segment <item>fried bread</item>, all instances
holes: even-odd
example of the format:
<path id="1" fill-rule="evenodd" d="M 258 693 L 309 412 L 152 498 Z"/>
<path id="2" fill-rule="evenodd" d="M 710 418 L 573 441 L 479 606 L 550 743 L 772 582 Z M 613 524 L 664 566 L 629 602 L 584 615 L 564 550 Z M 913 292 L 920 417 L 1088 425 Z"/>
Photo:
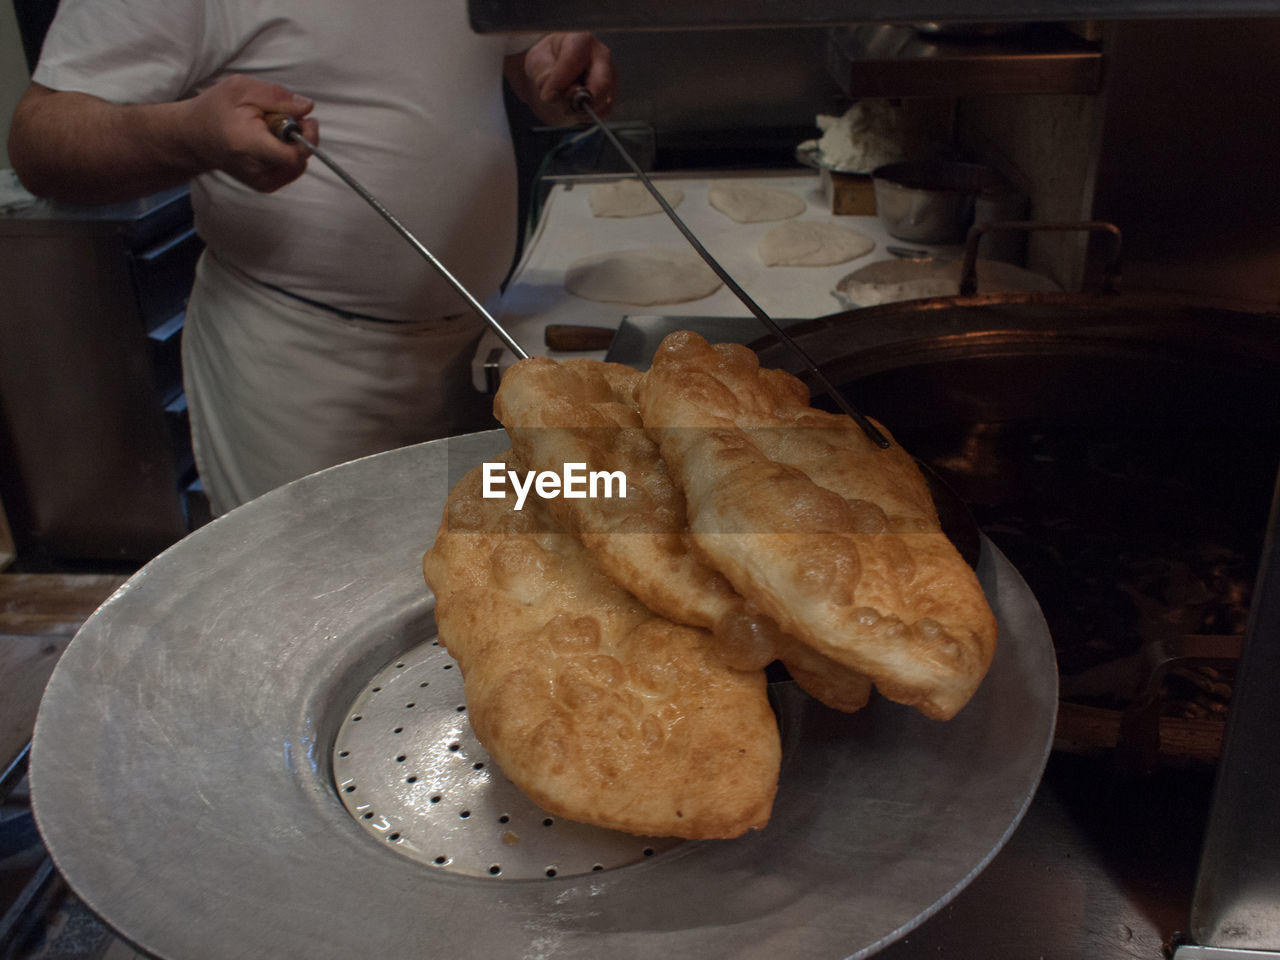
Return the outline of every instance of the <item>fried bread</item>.
<path id="1" fill-rule="evenodd" d="M 482 496 L 481 467 L 476 467 L 450 493 L 436 541 L 424 557 L 424 575 L 435 594 L 439 640 L 460 665 L 472 728 L 508 777 L 534 801 L 553 814 L 630 833 L 691 838 L 728 838 L 765 825 L 769 817 L 780 765 L 780 741 L 762 670 L 734 670 L 717 654 L 711 633 L 661 618 L 602 573 L 578 538 L 561 530 L 536 502 L 516 512 L 512 500 Z"/>
<path id="2" fill-rule="evenodd" d="M 642 375 L 629 366 L 577 358 L 560 361 L 532 357 L 509 368 L 495 397 L 495 414 L 511 437 L 516 461 L 527 470 L 559 471 L 568 462 L 585 462 L 592 469 L 623 472 L 629 480 L 626 500 L 551 498 L 542 506 L 565 529 L 578 535 L 604 572 L 657 613 L 679 623 L 713 630 L 723 660 L 741 669 L 761 668 L 780 659 L 800 686 L 827 705 L 850 713 L 866 704 L 871 685 L 864 676 L 781 633 L 768 617 L 745 600 L 721 575 L 690 550 L 683 493 L 672 479 L 656 443 L 646 433 L 633 395 Z"/>
<path id="3" fill-rule="evenodd" d="M 908 454 L 895 444 L 885 451 L 875 446 L 851 419 L 811 408 L 805 385 L 784 371 L 762 369 L 754 352 L 735 344 L 710 345 L 699 335 L 682 330 L 665 338 L 635 391 L 642 419 L 684 494 L 693 549 L 749 601 L 811 650 L 870 678 L 882 694 L 940 720 L 954 716 L 972 696 L 990 664 L 996 640 L 996 622 L 975 575 L 942 532 L 924 478 Z"/>

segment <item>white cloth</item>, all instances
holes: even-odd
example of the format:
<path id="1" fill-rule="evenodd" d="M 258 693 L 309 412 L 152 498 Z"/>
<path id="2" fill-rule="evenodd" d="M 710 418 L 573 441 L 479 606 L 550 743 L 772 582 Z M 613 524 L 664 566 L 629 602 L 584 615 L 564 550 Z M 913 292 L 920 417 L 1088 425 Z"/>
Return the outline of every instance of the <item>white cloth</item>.
<path id="1" fill-rule="evenodd" d="M 184 374 L 199 472 L 216 513 L 308 472 L 381 450 L 487 425 L 484 400 L 458 371 L 468 366 L 479 329 L 462 299 L 372 208 L 314 157 L 301 178 L 271 195 L 259 194 L 218 171 L 200 176 L 191 186 L 196 225 L 209 250 L 189 305 L 184 344 Z M 502 58 L 530 45 L 532 37 L 484 38 L 471 32 L 462 0 L 62 0 L 32 79 L 53 89 L 79 91 L 120 103 L 164 102 L 196 94 L 226 75 L 242 72 L 314 99 L 321 140 L 334 159 L 384 203 L 481 302 L 489 300 L 511 264 L 517 228 L 515 166 L 502 96 Z M 305 306 L 272 287 L 363 317 L 415 324 L 397 332 Z"/>
<path id="2" fill-rule="evenodd" d="M 290 480 L 350 459 L 446 435 L 492 426 L 490 399 L 470 387 L 470 360 L 485 325 L 470 316 L 398 323 L 345 318 L 258 284 L 207 251 L 201 258 L 183 336 L 184 377 L 194 445 L 203 485 L 216 515 Z"/>

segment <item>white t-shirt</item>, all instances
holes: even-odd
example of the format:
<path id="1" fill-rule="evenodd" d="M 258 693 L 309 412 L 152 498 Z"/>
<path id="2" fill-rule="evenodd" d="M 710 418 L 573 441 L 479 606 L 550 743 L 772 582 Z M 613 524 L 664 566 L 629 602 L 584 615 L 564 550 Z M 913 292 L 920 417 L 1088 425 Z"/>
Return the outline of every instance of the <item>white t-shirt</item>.
<path id="1" fill-rule="evenodd" d="M 62 0 L 33 79 L 50 88 L 88 93 L 118 103 L 164 102 L 194 95 L 231 72 L 279 83 L 314 100 L 321 142 L 334 159 L 388 208 L 481 301 L 494 292 L 512 261 L 516 227 L 515 166 L 502 96 L 503 56 L 527 47 L 531 37 L 482 37 L 471 32 L 462 0 Z M 406 320 L 464 312 L 466 307 L 443 279 L 379 215 L 314 157 L 300 179 L 270 195 L 261 194 L 220 173 L 203 174 L 191 185 L 197 230 L 218 256 L 256 279 L 344 310 L 377 318 Z"/>

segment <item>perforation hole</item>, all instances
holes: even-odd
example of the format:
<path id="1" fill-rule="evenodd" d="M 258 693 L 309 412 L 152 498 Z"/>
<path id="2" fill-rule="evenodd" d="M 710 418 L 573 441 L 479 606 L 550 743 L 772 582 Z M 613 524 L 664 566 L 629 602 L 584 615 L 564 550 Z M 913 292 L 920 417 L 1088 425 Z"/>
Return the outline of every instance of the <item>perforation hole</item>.
<path id="1" fill-rule="evenodd" d="M 635 863 L 668 849 L 668 843 L 608 832 L 565 821 L 536 807 L 504 777 L 470 729 L 469 710 L 463 696 L 461 671 L 442 648 L 424 641 L 422 646 L 389 663 L 360 687 L 353 703 L 339 708 L 341 721 L 332 748 L 333 791 L 360 826 L 385 847 L 425 865 L 466 876 L 507 881 L 555 881 Z"/>

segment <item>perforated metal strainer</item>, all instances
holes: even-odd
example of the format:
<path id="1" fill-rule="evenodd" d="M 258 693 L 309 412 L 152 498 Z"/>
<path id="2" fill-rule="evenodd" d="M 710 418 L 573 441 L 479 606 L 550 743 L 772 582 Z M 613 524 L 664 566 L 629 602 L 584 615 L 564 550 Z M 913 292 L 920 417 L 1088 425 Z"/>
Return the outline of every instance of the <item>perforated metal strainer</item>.
<path id="1" fill-rule="evenodd" d="M 530 801 L 497 767 L 470 728 L 460 672 L 450 656 L 434 639 L 397 657 L 377 673 L 355 698 L 335 739 L 332 766 L 336 789 L 346 809 L 374 838 L 403 855 L 446 872 L 506 879 L 554 878 L 596 872 L 645 860 L 681 843 L 676 839 L 637 837 L 552 816 Z"/>

